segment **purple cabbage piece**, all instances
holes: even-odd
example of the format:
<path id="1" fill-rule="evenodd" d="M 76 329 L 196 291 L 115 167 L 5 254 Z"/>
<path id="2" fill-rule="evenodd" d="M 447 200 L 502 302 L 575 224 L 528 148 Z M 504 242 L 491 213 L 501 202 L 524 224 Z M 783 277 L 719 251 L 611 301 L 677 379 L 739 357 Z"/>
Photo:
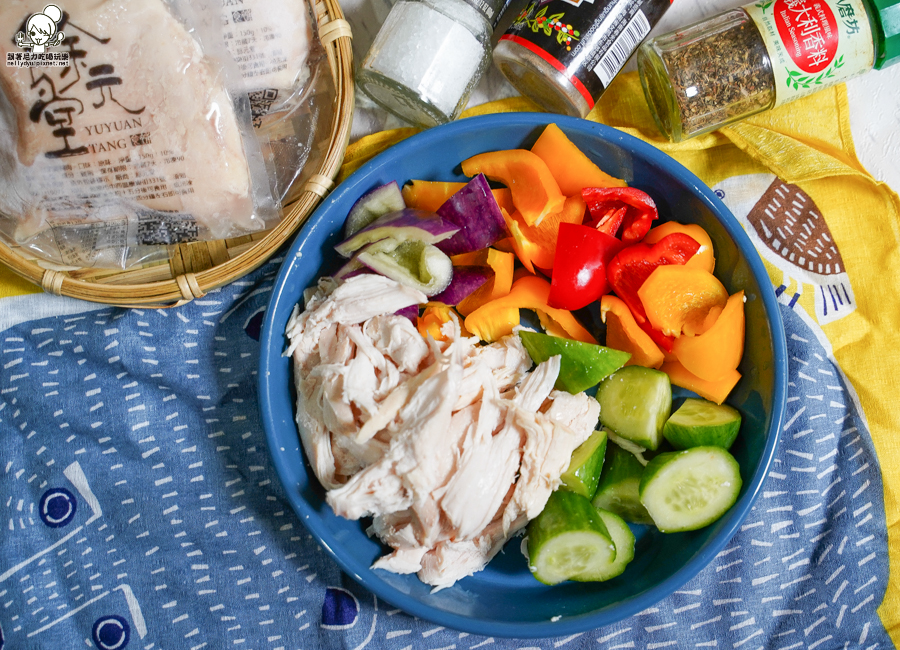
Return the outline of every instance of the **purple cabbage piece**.
<path id="1" fill-rule="evenodd" d="M 487 266 L 454 266 L 452 282 L 445 290 L 430 299 L 436 302 L 440 302 L 454 307 L 493 277 L 495 273 L 493 269 Z"/>
<path id="2" fill-rule="evenodd" d="M 459 230 L 458 226 L 433 213 L 416 209 L 406 208 L 399 211 L 388 213 L 376 219 L 370 224 L 336 246 L 335 250 L 344 257 L 349 257 L 356 251 L 367 245 L 380 240 L 390 238 L 396 241 L 421 241 L 428 244 L 435 244 L 451 237 Z"/>
<path id="3" fill-rule="evenodd" d="M 463 254 L 488 247 L 507 236 L 505 220 L 485 176 L 479 173 L 462 188 L 455 193 L 437 210 L 437 214 L 460 229 L 455 235 L 439 243 L 438 247 L 449 255 Z"/>
<path id="4" fill-rule="evenodd" d="M 363 194 L 351 207 L 344 225 L 344 237 L 348 238 L 373 222 L 377 218 L 389 213 L 403 210 L 406 206 L 401 190 L 396 181 L 392 181 L 374 188 Z"/>
<path id="5" fill-rule="evenodd" d="M 411 305 L 401 309 L 394 312 L 395 315 L 405 317 L 412 321 L 413 325 L 417 324 L 417 321 L 419 313 L 419 305 Z"/>
<path id="6" fill-rule="evenodd" d="M 360 274 L 373 273 L 371 269 L 366 266 L 355 257 L 353 257 L 342 266 L 338 271 L 333 274 L 333 279 L 340 281 L 345 281 Z"/>

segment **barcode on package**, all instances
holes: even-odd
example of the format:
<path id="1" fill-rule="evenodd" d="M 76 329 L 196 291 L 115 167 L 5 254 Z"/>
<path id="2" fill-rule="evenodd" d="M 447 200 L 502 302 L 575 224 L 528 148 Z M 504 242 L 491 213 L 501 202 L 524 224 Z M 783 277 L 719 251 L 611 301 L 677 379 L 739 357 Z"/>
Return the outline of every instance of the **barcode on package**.
<path id="1" fill-rule="evenodd" d="M 651 29 L 648 19 L 642 11 L 638 10 L 598 63 L 593 70 L 606 88 L 612 80 Z"/>
<path id="2" fill-rule="evenodd" d="M 138 211 L 136 240 L 139 245 L 170 245 L 195 241 L 199 238 L 199 228 L 197 222 L 191 215 L 183 213 L 166 213 L 159 211 L 142 209 Z"/>

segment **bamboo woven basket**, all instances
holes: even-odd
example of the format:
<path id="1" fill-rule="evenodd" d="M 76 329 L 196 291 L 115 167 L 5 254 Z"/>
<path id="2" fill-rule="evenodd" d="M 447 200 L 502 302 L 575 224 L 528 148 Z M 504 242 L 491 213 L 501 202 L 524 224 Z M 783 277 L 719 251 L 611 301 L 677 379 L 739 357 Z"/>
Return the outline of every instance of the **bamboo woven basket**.
<path id="1" fill-rule="evenodd" d="M 276 227 L 263 232 L 231 239 L 173 245 L 168 247 L 169 262 L 158 262 L 125 270 L 100 269 L 54 270 L 24 249 L 0 243 L 0 261 L 17 274 L 42 287 L 45 292 L 116 306 L 151 308 L 163 308 L 179 306 L 246 275 L 266 262 L 286 240 L 292 237 L 334 185 L 349 139 L 354 103 L 351 36 L 350 27 L 337 0 L 314 0 L 320 39 L 326 52 L 334 83 L 335 105 L 328 147 L 318 170 L 309 177 L 296 199 L 284 208 L 284 216 Z"/>

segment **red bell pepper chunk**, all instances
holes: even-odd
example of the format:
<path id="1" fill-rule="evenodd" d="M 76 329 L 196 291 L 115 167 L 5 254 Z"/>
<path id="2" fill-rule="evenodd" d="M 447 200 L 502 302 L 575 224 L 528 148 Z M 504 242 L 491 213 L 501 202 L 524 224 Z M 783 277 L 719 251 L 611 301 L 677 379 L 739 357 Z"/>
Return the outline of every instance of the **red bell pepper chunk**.
<path id="1" fill-rule="evenodd" d="M 603 232 L 611 236 L 615 237 L 625 217 L 627 209 L 625 206 L 617 209 L 612 209 L 604 216 L 592 224 L 598 231 Z"/>
<path id="2" fill-rule="evenodd" d="M 649 195 L 638 189 L 630 187 L 592 187 L 582 189 L 582 196 L 586 203 L 592 220 L 590 225 L 615 237 L 621 228 L 620 239 L 627 244 L 636 243 L 642 240 L 651 227 L 651 222 L 659 217 L 655 203 Z"/>
<path id="3" fill-rule="evenodd" d="M 697 253 L 700 247 L 698 242 L 684 233 L 677 232 L 668 235 L 652 245 L 640 243 L 623 248 L 607 265 L 607 275 L 609 283 L 616 295 L 628 305 L 639 325 L 647 320 L 645 311 L 637 293 L 642 284 L 658 266 L 668 264 L 683 264 Z"/>
<path id="4" fill-rule="evenodd" d="M 581 224 L 561 223 L 559 227 L 548 305 L 555 308 L 570 310 L 579 309 L 595 301 L 611 290 L 607 277 L 607 266 L 611 259 L 623 248 L 624 244 L 617 238 L 606 233 Z"/>
<path id="5" fill-rule="evenodd" d="M 651 339 L 660 349 L 672 354 L 675 338 L 674 336 L 667 335 L 658 330 L 654 329 L 648 320 L 638 323 L 638 325 Z"/>

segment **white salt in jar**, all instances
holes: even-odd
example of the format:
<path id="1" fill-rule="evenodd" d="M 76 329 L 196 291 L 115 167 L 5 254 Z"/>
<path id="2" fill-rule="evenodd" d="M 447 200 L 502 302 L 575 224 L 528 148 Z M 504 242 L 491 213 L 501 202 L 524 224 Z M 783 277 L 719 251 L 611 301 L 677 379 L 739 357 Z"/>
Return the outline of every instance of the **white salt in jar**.
<path id="1" fill-rule="evenodd" d="M 406 121 L 425 128 L 455 120 L 464 108 L 471 92 L 484 73 L 491 60 L 491 37 L 502 7 L 507 3 L 503 0 L 400 0 L 391 10 L 356 74 L 357 86 L 382 107 Z"/>

